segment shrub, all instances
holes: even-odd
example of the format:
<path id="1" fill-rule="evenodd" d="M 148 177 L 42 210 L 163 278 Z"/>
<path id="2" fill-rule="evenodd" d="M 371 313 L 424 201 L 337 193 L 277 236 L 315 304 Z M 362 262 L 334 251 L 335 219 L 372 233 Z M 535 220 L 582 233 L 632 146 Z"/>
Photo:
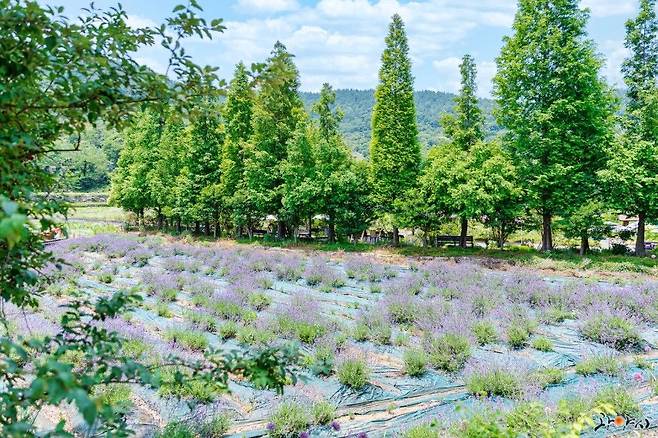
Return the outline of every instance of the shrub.
<path id="1" fill-rule="evenodd" d="M 507 329 L 507 339 L 509 346 L 513 349 L 520 349 L 526 346 L 528 342 L 530 337 L 530 333 L 527 328 L 521 325 L 517 324 L 511 324 Z"/>
<path id="2" fill-rule="evenodd" d="M 568 398 L 559 400 L 556 411 L 556 416 L 559 421 L 568 424 L 572 424 L 578 420 L 582 415 L 590 411 L 591 406 L 589 401 L 581 397 L 572 396 Z"/>
<path id="3" fill-rule="evenodd" d="M 454 432 L 454 436 L 457 436 L 461 438 L 480 438 L 484 437 L 491 438 L 510 438 L 510 435 L 500 421 L 499 414 L 494 414 L 488 413 L 486 414 L 477 414 L 462 423 Z"/>
<path id="4" fill-rule="evenodd" d="M 634 359 L 634 365 L 638 368 L 644 370 L 649 370 L 653 369 L 653 366 L 651 362 L 650 362 L 645 358 L 640 356 L 636 356 Z"/>
<path id="5" fill-rule="evenodd" d="M 318 324 L 314 324 L 303 322 L 296 323 L 294 328 L 296 332 L 297 336 L 301 342 L 305 343 L 310 344 L 314 343 L 316 339 L 322 336 L 326 331 L 325 327 Z"/>
<path id="6" fill-rule="evenodd" d="M 501 368 L 495 369 L 496 368 L 485 371 L 473 373 L 466 377 L 465 381 L 467 389 L 470 393 L 480 396 L 499 396 L 511 398 L 517 398 L 521 393 L 522 389 L 521 384 L 517 376 L 506 370 Z"/>
<path id="7" fill-rule="evenodd" d="M 213 417 L 212 419 L 202 424 L 199 431 L 201 436 L 205 438 L 220 438 L 225 436 L 230 428 L 232 423 L 232 418 L 227 414 L 223 413 Z"/>
<path id="8" fill-rule="evenodd" d="M 614 348 L 621 351 L 625 350 L 636 349 L 641 345 L 641 338 L 634 324 L 627 319 L 620 316 L 612 315 L 597 315 L 587 320 L 581 328 L 581 333 L 585 338 Z"/>
<path id="9" fill-rule="evenodd" d="M 248 296 L 248 304 L 257 311 L 261 311 L 267 308 L 271 304 L 272 300 L 269 296 L 264 293 L 260 292 L 254 292 Z"/>
<path id="10" fill-rule="evenodd" d="M 113 275 L 109 273 L 103 273 L 98 276 L 98 280 L 103 283 L 105 284 L 109 284 L 113 282 Z"/>
<path id="11" fill-rule="evenodd" d="M 615 356 L 601 355 L 599 356 L 595 356 L 584 360 L 578 363 L 575 368 L 576 373 L 584 376 L 588 376 L 598 374 L 602 374 L 612 376 L 616 376 L 620 374 L 622 370 L 622 366 L 619 360 Z"/>
<path id="12" fill-rule="evenodd" d="M 558 324 L 563 322 L 569 319 L 575 319 L 575 315 L 573 311 L 567 310 L 560 306 L 551 306 L 541 312 L 540 317 L 541 321 L 547 324 Z"/>
<path id="13" fill-rule="evenodd" d="M 211 303 L 207 306 L 212 312 L 223 319 L 241 320 L 243 316 L 243 307 L 236 303 L 224 300 L 217 300 Z"/>
<path id="14" fill-rule="evenodd" d="M 637 418 L 641 413 L 640 407 L 626 388 L 619 386 L 608 386 L 599 391 L 594 397 L 592 401 L 592 406 L 600 406 L 606 404 L 612 406 L 614 411 L 619 415 Z"/>
<path id="15" fill-rule="evenodd" d="M 427 360 L 428 362 L 427 355 L 424 350 L 420 349 L 409 349 L 405 351 L 403 358 L 405 370 L 406 374 L 413 377 L 417 377 L 422 375 L 426 372 Z"/>
<path id="16" fill-rule="evenodd" d="M 553 344 L 551 340 L 545 337 L 540 337 L 535 339 L 534 339 L 532 343 L 532 348 L 533 348 L 539 351 L 545 352 L 549 352 L 554 351 L 554 349 Z"/>
<path id="17" fill-rule="evenodd" d="M 551 385 L 562 383 L 564 380 L 566 375 L 565 371 L 558 368 L 552 367 L 548 367 L 537 370 L 532 373 L 531 378 L 543 389 Z"/>
<path id="18" fill-rule="evenodd" d="M 362 342 L 368 340 L 369 336 L 369 329 L 367 325 L 363 322 L 358 322 L 353 331 L 353 336 L 354 340 L 358 342 Z"/>
<path id="19" fill-rule="evenodd" d="M 375 343 L 381 345 L 388 345 L 391 343 L 392 329 L 388 323 L 382 319 L 371 319 L 370 323 L 369 332 L 369 339 Z"/>
<path id="20" fill-rule="evenodd" d="M 241 327 L 237 330 L 236 337 L 239 343 L 243 344 L 252 345 L 266 345 L 273 341 L 276 337 L 275 333 L 269 330 L 263 329 L 259 329 L 255 327 L 251 326 L 245 326 Z"/>
<path id="21" fill-rule="evenodd" d="M 469 341 L 467 337 L 456 334 L 448 333 L 437 337 L 430 337 L 426 342 L 426 349 L 429 361 L 434 368 L 450 372 L 455 372 L 461 369 L 472 353 Z"/>
<path id="22" fill-rule="evenodd" d="M 209 403 L 214 401 L 222 391 L 221 387 L 205 380 L 194 379 L 173 367 L 168 367 L 163 369 L 159 373 L 161 384 L 158 390 L 159 394 L 165 397 L 174 397 L 184 399 L 191 399 L 203 403 Z M 184 378 L 181 379 L 181 374 Z"/>
<path id="23" fill-rule="evenodd" d="M 210 303 L 210 299 L 208 296 L 201 294 L 198 293 L 191 296 L 191 302 L 194 306 L 199 307 L 207 307 Z"/>
<path id="24" fill-rule="evenodd" d="M 171 302 L 175 302 L 177 298 L 178 292 L 176 289 L 171 289 L 167 288 L 169 289 L 164 289 L 159 295 L 160 298 L 164 301 Z"/>
<path id="25" fill-rule="evenodd" d="M 168 304 L 164 302 L 158 302 L 157 304 L 156 302 L 155 310 L 158 316 L 165 318 L 170 318 L 174 315 L 173 314 L 170 309 Z"/>
<path id="26" fill-rule="evenodd" d="M 418 316 L 418 306 L 416 302 L 412 297 L 405 294 L 395 297 L 390 298 L 391 300 L 388 304 L 387 309 L 390 320 L 397 324 L 402 324 L 406 325 L 413 324 Z"/>
<path id="27" fill-rule="evenodd" d="M 221 338 L 226 340 L 227 339 L 235 338 L 237 334 L 238 330 L 238 326 L 236 322 L 229 320 L 222 324 L 218 329 L 218 333 Z"/>
<path id="28" fill-rule="evenodd" d="M 536 402 L 525 402 L 519 404 L 506 415 L 506 422 L 509 436 L 553 436 L 551 425 L 547 419 L 547 416 L 543 406 Z"/>
<path id="29" fill-rule="evenodd" d="M 295 437 L 305 430 L 311 423 L 311 419 L 305 407 L 299 403 L 292 401 L 285 401 L 278 406 L 268 419 L 270 423 L 268 426 L 270 436 L 274 438 L 282 438 Z"/>
<path id="30" fill-rule="evenodd" d="M 404 432 L 402 436 L 404 438 L 438 438 L 441 436 L 439 428 L 436 423 L 432 422 L 427 424 L 418 425 L 411 428 Z"/>
<path id="31" fill-rule="evenodd" d="M 191 322 L 195 327 L 201 330 L 213 332 L 217 331 L 217 320 L 211 315 L 206 313 L 187 310 L 184 314 L 185 318 Z"/>
<path id="32" fill-rule="evenodd" d="M 498 341 L 498 336 L 495 328 L 493 324 L 489 321 L 483 321 L 485 320 L 475 322 L 472 328 L 473 333 L 476 338 L 478 344 L 482 346 L 494 343 Z"/>
<path id="33" fill-rule="evenodd" d="M 393 341 L 394 345 L 399 346 L 405 346 L 409 345 L 410 340 L 410 336 L 409 333 L 405 332 L 398 332 L 395 336 Z"/>
<path id="34" fill-rule="evenodd" d="M 182 422 L 174 422 L 168 424 L 159 432 L 155 436 L 155 438 L 195 438 L 195 434 L 192 428 L 186 424 Z"/>
<path id="35" fill-rule="evenodd" d="M 318 346 L 316 350 L 312 359 L 311 366 L 312 372 L 316 375 L 323 375 L 328 376 L 332 374 L 333 370 L 334 360 L 335 358 L 333 349 L 327 346 Z"/>
<path id="36" fill-rule="evenodd" d="M 170 329 L 165 334 L 165 339 L 181 346 L 186 349 L 198 351 L 202 351 L 208 348 L 209 343 L 204 333 L 190 330 L 180 329 Z"/>
<path id="37" fill-rule="evenodd" d="M 125 384 L 111 384 L 98 386 L 94 389 L 94 397 L 104 406 L 111 406 L 118 414 L 126 414 L 132 408 L 133 404 L 131 399 L 132 393 L 131 387 Z"/>
<path id="38" fill-rule="evenodd" d="M 312 405 L 311 412 L 314 424 L 323 425 L 329 424 L 334 420 L 336 412 L 335 406 L 331 403 L 325 400 L 316 402 Z"/>
<path id="39" fill-rule="evenodd" d="M 370 285 L 370 292 L 376 294 L 378 294 L 382 292 L 382 288 L 381 284 L 377 283 L 373 283 L 371 284 Z"/>
<path id="40" fill-rule="evenodd" d="M 348 358 L 338 365 L 337 376 L 340 383 L 349 387 L 356 389 L 361 389 L 367 384 L 370 376 L 370 371 L 364 359 L 358 358 Z"/>
<path id="41" fill-rule="evenodd" d="M 138 339 L 130 339 L 124 340 L 121 344 L 121 350 L 123 354 L 130 358 L 135 359 L 139 359 L 145 353 L 150 350 L 150 346 L 144 342 Z"/>

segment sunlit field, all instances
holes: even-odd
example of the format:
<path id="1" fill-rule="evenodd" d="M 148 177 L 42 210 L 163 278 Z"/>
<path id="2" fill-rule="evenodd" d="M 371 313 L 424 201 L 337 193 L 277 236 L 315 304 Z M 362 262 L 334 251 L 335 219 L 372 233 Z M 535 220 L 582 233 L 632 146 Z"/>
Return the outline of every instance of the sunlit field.
<path id="1" fill-rule="evenodd" d="M 187 415 L 221 423 L 232 436 L 295 436 L 308 430 L 315 436 L 347 436 L 366 430 L 369 436 L 425 436 L 422 431 L 466 433 L 475 422 L 504 422 L 521 434 L 546 422 L 566 430 L 584 413 L 606 403 L 630 421 L 650 420 L 655 416 L 653 367 L 658 339 L 658 283 L 640 278 L 615 283 L 545 275 L 526 269 L 491 270 L 475 263 L 399 257 L 387 260 L 371 255 L 298 251 L 231 244 L 189 244 L 160 237 L 140 237 L 124 234 L 108 234 L 59 242 L 48 247 L 66 262 L 59 271 L 54 265 L 47 270 L 54 282 L 42 285 L 44 292 L 36 312 L 7 311 L 12 325 L 26 338 L 57 334 L 62 305 L 78 294 L 105 298 L 119 290 L 137 290 L 145 296 L 144 302 L 130 313 L 98 324 L 121 335 L 123 352 L 157 369 L 164 384 L 156 391 L 129 385 L 105 387 L 102 395 L 121 407 L 130 425 L 140 436 Z M 209 349 L 231 350 L 296 345 L 302 357 L 297 382 L 290 382 L 282 397 L 232 375 L 229 395 L 199 382 L 176 383 L 174 367 L 167 366 L 171 354 L 201 362 Z M 69 356 L 75 367 L 84 366 L 85 356 Z M 52 422 L 58 417 L 41 415 L 39 421 Z"/>

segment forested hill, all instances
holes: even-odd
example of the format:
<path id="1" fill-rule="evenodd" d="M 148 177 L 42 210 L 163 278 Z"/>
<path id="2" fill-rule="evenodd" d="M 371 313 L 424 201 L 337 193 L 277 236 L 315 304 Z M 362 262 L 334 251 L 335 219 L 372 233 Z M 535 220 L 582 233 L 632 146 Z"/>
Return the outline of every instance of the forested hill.
<path id="1" fill-rule="evenodd" d="M 368 156 L 368 146 L 370 139 L 371 114 L 374 103 L 374 90 L 359 90 L 344 89 L 336 91 L 337 104 L 344 112 L 345 116 L 341 124 L 341 129 L 347 142 L 354 151 L 364 156 Z M 442 132 L 439 122 L 440 115 L 451 110 L 454 104 L 455 95 L 443 92 L 425 91 L 415 91 L 415 98 L 419 131 L 421 144 L 425 147 L 430 147 L 437 144 L 441 138 Z M 493 135 L 498 129 L 492 117 L 493 101 L 489 99 L 481 99 L 480 104 L 486 114 L 487 122 L 487 128 Z M 310 112 L 312 105 L 319 97 L 319 93 L 309 92 L 301 92 L 301 96 L 308 111 Z"/>

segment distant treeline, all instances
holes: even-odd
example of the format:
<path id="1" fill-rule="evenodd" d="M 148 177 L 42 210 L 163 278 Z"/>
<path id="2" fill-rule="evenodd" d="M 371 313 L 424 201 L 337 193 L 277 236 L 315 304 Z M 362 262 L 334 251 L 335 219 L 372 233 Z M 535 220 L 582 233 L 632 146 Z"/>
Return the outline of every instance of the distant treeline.
<path id="1" fill-rule="evenodd" d="M 658 25 L 654 0 L 641 0 L 639 16 L 627 23 L 626 46 L 630 54 L 622 68 L 627 89 L 622 113 L 620 98 L 601 75 L 603 61 L 587 32 L 589 12 L 574 2 L 520 1 L 511 36 L 506 38 L 497 62 L 492 101 L 478 99 L 476 61 L 466 54 L 460 66 L 461 84 L 460 95 L 415 91 L 405 27 L 399 15 L 393 15 L 381 60 L 378 88 L 373 92 L 345 90 L 337 93 L 326 83 L 319 94 L 299 93 L 299 73 L 287 48 L 278 41 L 264 65 L 250 72 L 241 62 L 237 67 L 224 101 L 200 99 L 190 114 L 145 112 L 124 135 L 125 144 L 113 175 L 111 201 L 143 219 L 146 211 L 154 211 L 159 225 L 237 235 L 261 232 L 266 223 L 276 225 L 269 231 L 280 239 L 298 236 L 300 229 L 313 227 L 313 218 L 324 218 L 329 240 L 362 233 L 373 225 L 388 230 L 393 244 L 399 244 L 399 228 L 415 229 L 426 244 L 444 240 L 438 233 L 443 223 L 458 220 L 461 226 L 459 245 L 467 246 L 469 221 L 484 223 L 501 248 L 510 234 L 520 228 L 541 228 L 543 251 L 553 250 L 553 229 L 558 226 L 566 237 L 580 240 L 582 254 L 588 252 L 591 238 L 601 239 L 610 233 L 603 214 L 615 212 L 639 217 L 635 254 L 645 254 L 645 223 L 658 219 Z"/>

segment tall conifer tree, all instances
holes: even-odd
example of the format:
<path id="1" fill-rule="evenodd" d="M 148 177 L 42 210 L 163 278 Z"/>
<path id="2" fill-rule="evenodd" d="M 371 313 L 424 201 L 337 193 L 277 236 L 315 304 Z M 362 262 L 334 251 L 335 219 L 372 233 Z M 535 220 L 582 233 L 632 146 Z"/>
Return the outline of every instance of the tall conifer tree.
<path id="1" fill-rule="evenodd" d="M 255 96 L 247 69 L 241 61 L 237 66 L 227 94 L 227 98 L 223 112 L 226 135 L 226 139 L 222 148 L 221 177 L 221 190 L 225 205 L 233 212 L 241 208 L 237 201 L 236 194 L 241 184 L 244 168 L 244 151 L 245 143 L 253 134 L 252 123 L 253 108 Z M 238 235 L 240 235 L 242 225 L 239 214 L 234 216 L 233 221 Z"/>
<path id="2" fill-rule="evenodd" d="M 614 107 L 609 91 L 599 75 L 602 62 L 597 56 L 593 42 L 587 37 L 586 28 L 589 12 L 580 9 L 578 0 L 520 0 L 513 27 L 513 36 L 504 38 L 504 47 L 497 61 L 498 71 L 494 81 L 494 92 L 498 105 L 497 118 L 501 126 L 506 129 L 505 144 L 517 166 L 518 175 L 527 196 L 527 206 L 542 215 L 542 250 L 553 250 L 552 224 L 553 216 L 567 214 L 573 207 L 584 204 L 597 189 L 596 172 L 605 165 L 605 146 L 610 141 L 612 116 Z"/>
<path id="3" fill-rule="evenodd" d="M 484 139 L 484 117 L 478 103 L 477 94 L 477 68 L 474 59 L 468 54 L 463 57 L 460 67 L 461 77 L 461 88 L 460 93 L 455 99 L 455 115 L 445 115 L 441 120 L 445 133 L 452 141 L 456 147 L 467 154 L 474 145 Z M 466 247 L 466 239 L 468 232 L 468 203 L 463 199 L 455 199 L 453 203 L 457 208 L 461 223 L 460 244 L 462 248 Z"/>
<path id="4" fill-rule="evenodd" d="M 298 71 L 293 61 L 293 57 L 282 43 L 277 42 L 266 65 L 265 78 L 269 75 L 276 76 L 264 82 L 257 99 L 254 111 L 252 145 L 250 156 L 251 163 L 247 167 L 250 196 L 263 214 L 276 214 L 278 218 L 278 237 L 282 239 L 287 233 L 282 202 L 281 188 L 283 183 L 280 169 L 286 158 L 288 142 L 292 139 L 300 122 L 306 118 L 302 102 L 298 94 L 300 84 Z"/>
<path id="5" fill-rule="evenodd" d="M 379 84 L 375 93 L 375 104 L 372 117 L 372 137 L 370 147 L 371 169 L 375 201 L 381 213 L 392 213 L 394 222 L 394 244 L 399 245 L 399 236 L 396 216 L 396 208 L 409 188 L 415 184 L 419 171 L 421 159 L 413 91 L 413 79 L 407 38 L 403 21 L 399 15 L 395 14 L 392 19 L 386 39 L 386 47 L 382 55 L 382 63 L 379 73 Z"/>
<path id="6" fill-rule="evenodd" d="M 624 136 L 611 148 L 608 169 L 602 172 L 602 176 L 611 190 L 613 206 L 623 213 L 638 216 L 638 224 L 635 251 L 637 255 L 645 255 L 645 226 L 647 219 L 658 219 L 658 213 L 658 126 L 658 90 L 656 84 L 658 73 L 658 22 L 655 9 L 655 0 L 641 0 L 638 16 L 626 23 L 627 32 L 625 46 L 630 52 L 629 58 L 624 62 L 622 69 L 627 87 L 628 103 L 627 112 L 623 118 Z"/>

